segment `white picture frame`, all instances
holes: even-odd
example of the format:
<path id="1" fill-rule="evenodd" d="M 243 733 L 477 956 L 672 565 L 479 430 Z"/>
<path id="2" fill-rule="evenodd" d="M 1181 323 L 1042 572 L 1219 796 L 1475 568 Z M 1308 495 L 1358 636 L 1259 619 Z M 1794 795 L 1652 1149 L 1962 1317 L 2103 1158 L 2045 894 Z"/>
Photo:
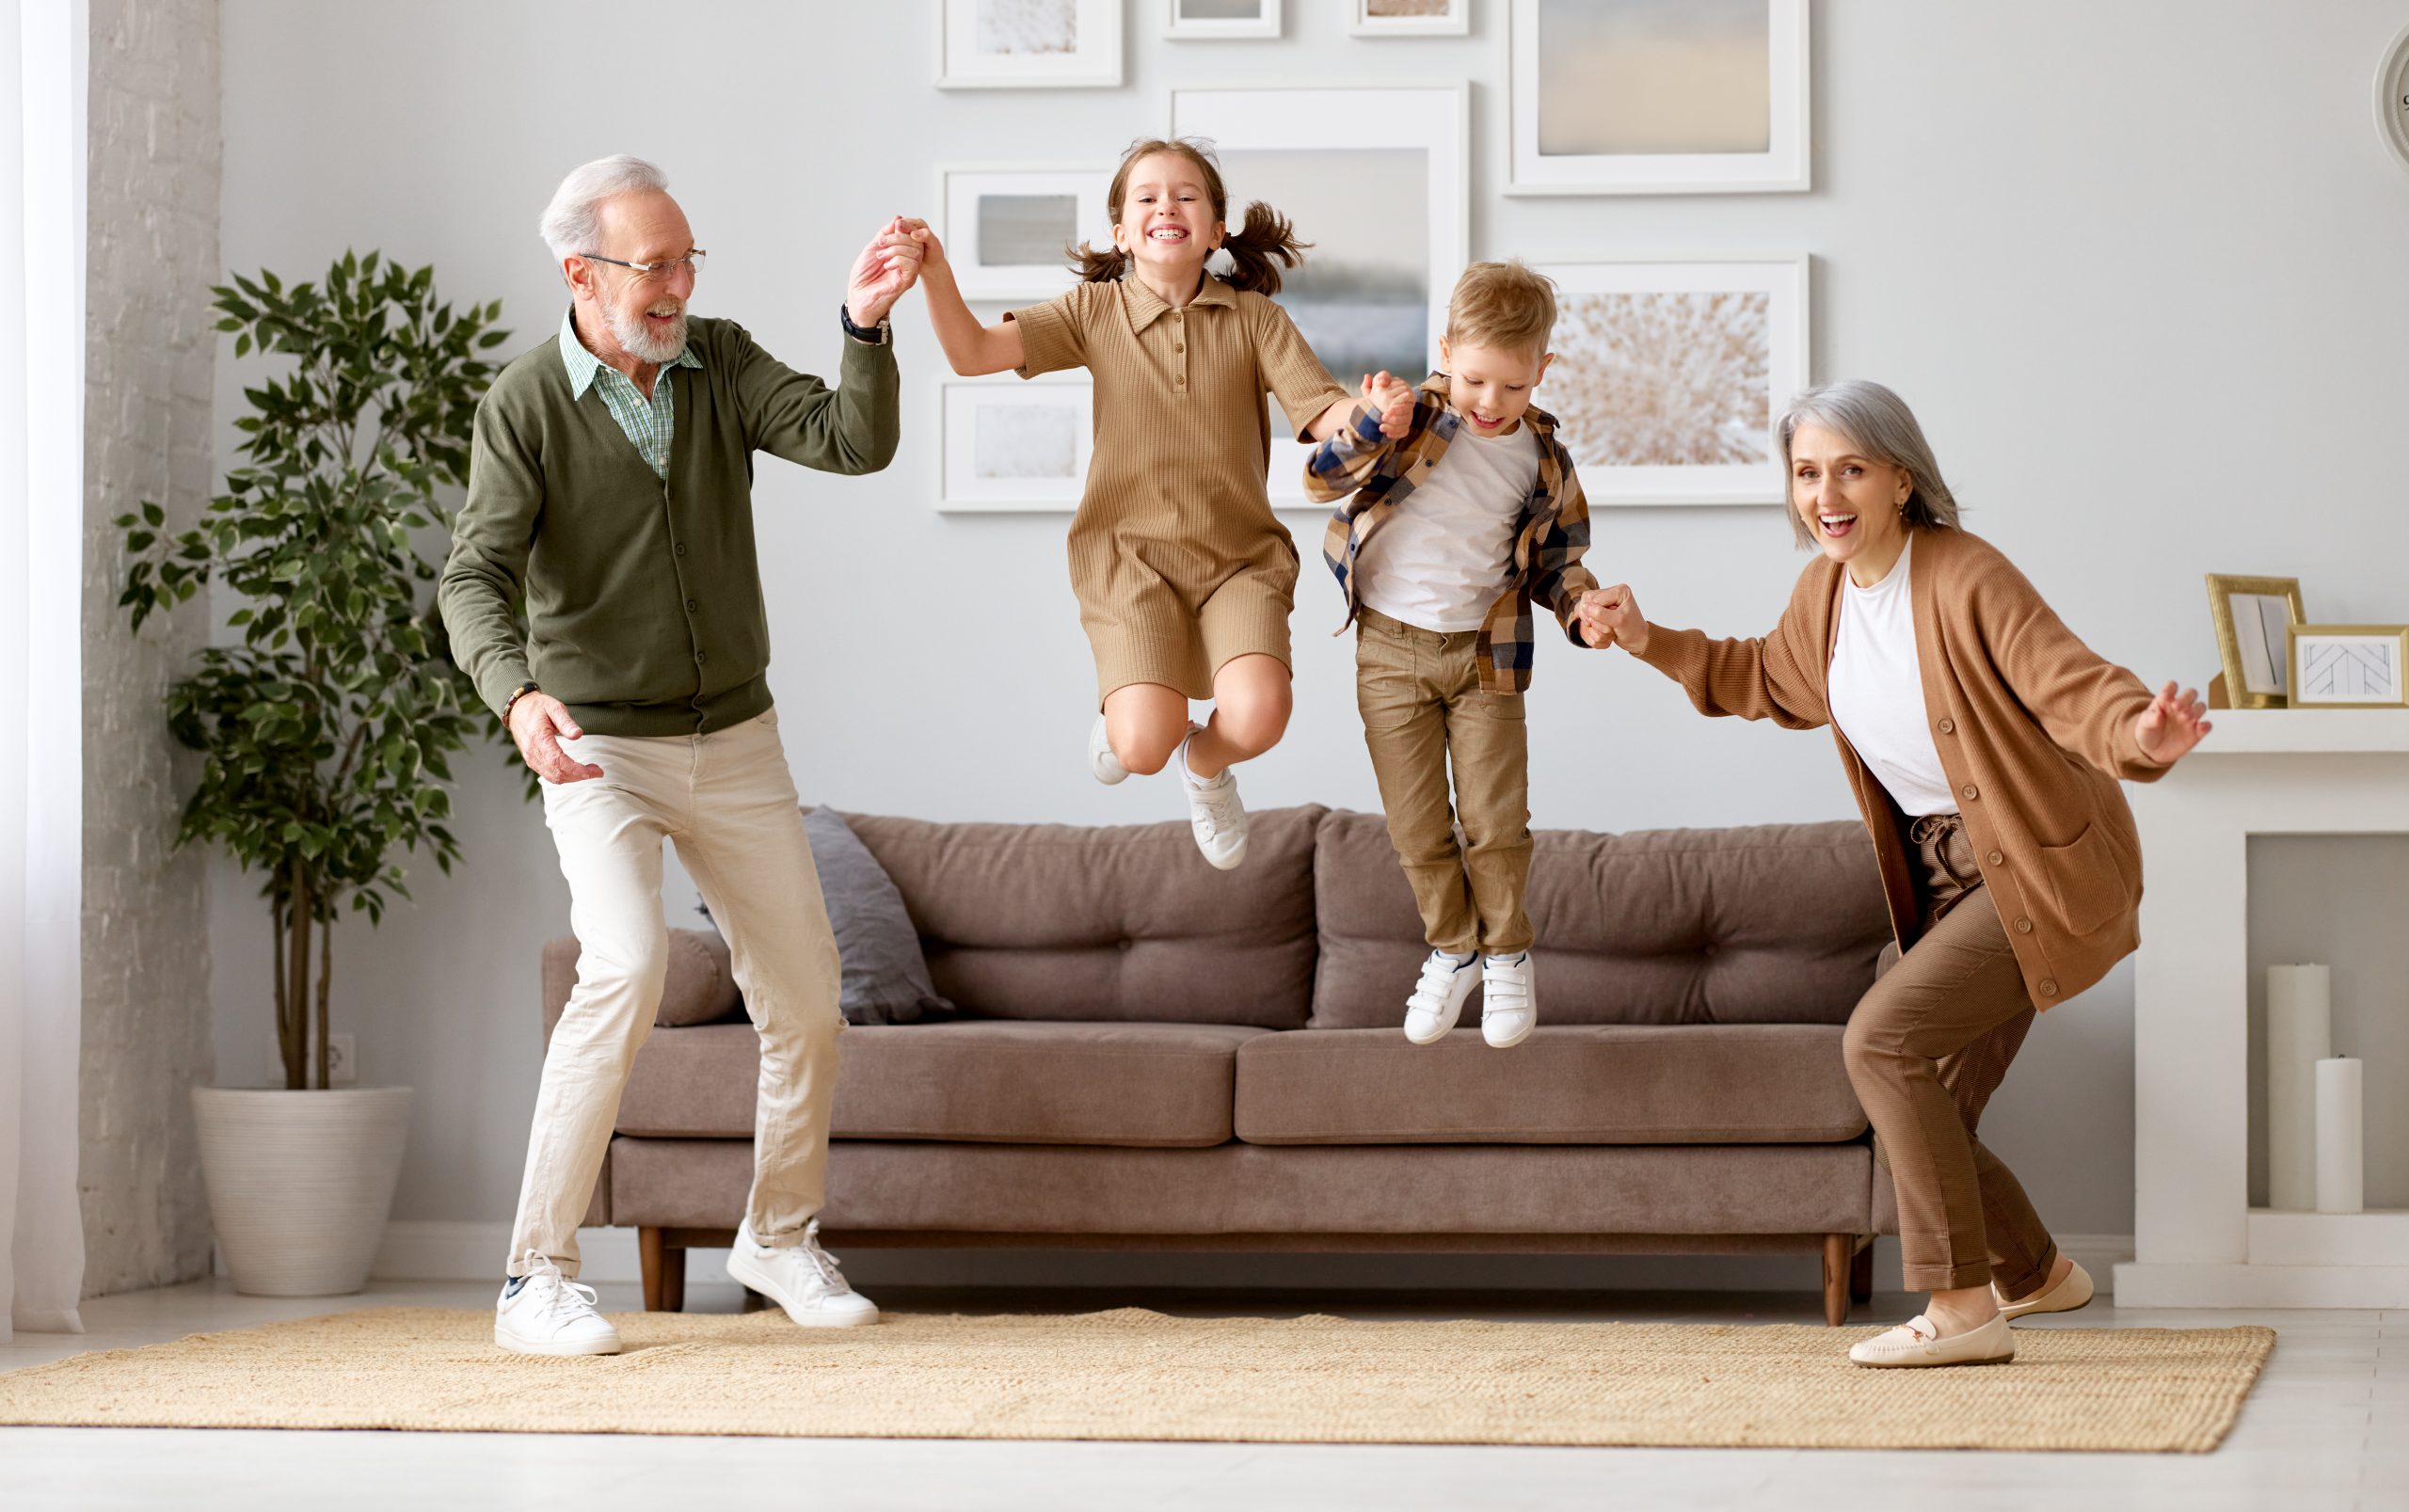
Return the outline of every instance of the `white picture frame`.
<path id="1" fill-rule="evenodd" d="M 1534 403 L 1555 416 L 1592 506 L 1712 505 L 1787 505 L 1787 481 L 1770 431 L 1775 413 L 1811 381 L 1811 259 L 1796 255 L 1533 263 L 1557 284 L 1558 316 L 1552 342 L 1555 360 L 1535 392 Z M 1738 366 L 1709 387 L 1700 384 L 1699 353 L 1736 348 Z M 1737 343 L 1699 341 L 1700 329 L 1739 330 L 1748 339 Z M 1649 416 L 1647 427 L 1635 433 L 1618 414 Z M 1661 398 L 1673 381 L 1688 390 L 1684 401 Z"/>
<path id="2" fill-rule="evenodd" d="M 1123 83 L 1123 0 L 938 0 L 936 88 L 953 89 L 1028 88 L 1117 88 Z"/>
<path id="3" fill-rule="evenodd" d="M 1252 0 L 1253 15 L 1214 15 L 1190 13 L 1191 8 L 1219 9 L 1234 4 L 1234 0 L 1158 0 L 1166 8 L 1164 37 L 1177 40 L 1210 40 L 1279 39 L 1284 31 L 1284 0 Z M 1245 4 L 1248 0 L 1235 0 L 1235 4 Z"/>
<path id="4" fill-rule="evenodd" d="M 1023 380 L 1016 377 L 945 378 L 939 382 L 939 432 L 943 438 L 939 510 L 946 513 L 1046 513 L 1074 511 L 1079 503 L 1093 451 L 1093 381 L 1082 370 Z"/>
<path id="5" fill-rule="evenodd" d="M 1662 88 L 1688 117 L 1620 107 L 1633 93 L 1614 88 L 1613 72 L 1622 67 L 1660 87 L 1667 73 L 1734 48 L 1754 49 L 1754 30 L 1715 7 L 1668 8 L 1647 0 L 1510 0 L 1509 38 L 1510 196 L 1804 192 L 1811 187 L 1809 0 L 1766 0 L 1763 99 L 1731 84 L 1732 70 L 1700 71 L 1698 86 Z M 1701 33 L 1698 38 L 1643 37 L 1642 9 L 1658 18 L 1674 17 Z"/>
<path id="6" fill-rule="evenodd" d="M 1364 330 L 1360 314 L 1371 312 L 1364 348 L 1394 344 L 1389 359 L 1435 370 L 1447 300 L 1469 258 L 1469 87 L 1460 82 L 1424 85 L 1193 87 L 1171 91 L 1170 135 L 1209 138 L 1220 157 L 1234 223 L 1251 199 L 1262 199 L 1296 219 L 1300 237 L 1316 245 L 1278 297 L 1350 393 L 1359 376 L 1348 351 L 1330 350 L 1330 330 Z M 1311 449 L 1295 441 L 1284 415 L 1273 415 L 1268 497 L 1282 507 L 1306 508 L 1302 473 Z M 1420 341 L 1392 336 L 1405 319 L 1396 296 L 1400 281 L 1419 291 L 1403 302 L 1419 311 Z M 1399 199 L 1418 197 L 1424 216 L 1419 229 L 1401 226 Z M 1281 185 L 1269 194 L 1250 187 L 1255 180 Z M 1335 290 L 1316 287 L 1327 277 L 1343 280 Z M 1360 308 L 1347 280 L 1362 284 Z"/>
<path id="7" fill-rule="evenodd" d="M 1359 37 L 1392 39 L 1463 36 L 1469 34 L 1471 0 L 1347 0 L 1350 13 L 1349 33 Z M 1377 12 L 1408 2 L 1417 8 L 1436 4 L 1439 8 L 1428 14 L 1395 15 Z"/>
<path id="8" fill-rule="evenodd" d="M 949 165 L 940 169 L 938 182 L 939 238 L 965 299 L 991 301 L 1042 300 L 1056 295 L 1077 281 L 1066 247 L 1081 239 L 1109 241 L 1109 220 L 1107 203 L 1113 167 L 1104 163 L 1077 165 Z M 1042 225 L 1025 214 L 998 226 L 998 200 L 1069 201 L 1058 215 L 1044 215 Z"/>

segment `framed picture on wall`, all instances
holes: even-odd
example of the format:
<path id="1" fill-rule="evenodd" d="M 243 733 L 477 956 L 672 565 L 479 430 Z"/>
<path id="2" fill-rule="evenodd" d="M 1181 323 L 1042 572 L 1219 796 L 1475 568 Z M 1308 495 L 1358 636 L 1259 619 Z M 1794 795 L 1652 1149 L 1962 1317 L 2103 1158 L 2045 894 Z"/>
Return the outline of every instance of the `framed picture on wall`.
<path id="1" fill-rule="evenodd" d="M 2210 574 L 2207 582 L 2227 704 L 2236 708 L 2269 708 L 2285 707 L 2289 693 L 2289 631 L 2305 619 L 2298 579 Z"/>
<path id="2" fill-rule="evenodd" d="M 2362 708 L 2409 706 L 2409 627 L 2293 624 L 2287 627 L 2289 699 L 2292 708 Z"/>
<path id="3" fill-rule="evenodd" d="M 1383 38 L 1461 36 L 1469 32 L 1469 9 L 1472 0 L 1346 0 L 1351 10 L 1350 31 L 1357 36 Z"/>
<path id="4" fill-rule="evenodd" d="M 1024 381 L 1013 377 L 947 379 L 939 383 L 943 461 L 940 510 L 949 512 L 1044 512 L 1074 510 L 1079 501 L 1092 450 L 1093 383 L 1083 372 Z"/>
<path id="5" fill-rule="evenodd" d="M 1122 0 L 938 0 L 938 88 L 1118 88 L 1123 78 Z"/>
<path id="6" fill-rule="evenodd" d="M 1252 88 L 1175 89 L 1172 97 L 1171 135 L 1209 137 L 1217 146 L 1235 229 L 1250 201 L 1262 200 L 1294 218 L 1300 237 L 1313 245 L 1300 266 L 1285 271 L 1278 300 L 1332 374 L 1352 391 L 1361 374 L 1384 369 L 1417 380 L 1436 365 L 1447 298 L 1469 256 L 1468 108 L 1465 86 L 1428 87 Z M 1274 416 L 1268 485 L 1275 502 L 1301 504 L 1307 448 L 1292 440 L 1284 417 Z"/>
<path id="7" fill-rule="evenodd" d="M 1535 402 L 1557 419 L 1591 505 L 1782 505 L 1788 489 L 1771 432 L 1775 407 L 1810 384 L 1809 258 L 1800 256 L 1654 263 L 1571 263 L 1536 265 L 1559 286 L 1554 362 L 1536 391 Z"/>
<path id="8" fill-rule="evenodd" d="M 1512 168 L 1508 195 L 1586 195 L 1804 191 L 1810 187 L 1809 0 L 1510 0 L 1508 86 Z"/>
<path id="9" fill-rule="evenodd" d="M 1157 0 L 1169 8 L 1164 36 L 1176 40 L 1237 40 L 1280 38 L 1283 28 L 1283 0 Z"/>
<path id="10" fill-rule="evenodd" d="M 1069 265 L 1069 247 L 1083 239 L 1106 240 L 1109 224 L 1106 204 L 1112 167 L 1093 164 L 1065 167 L 952 166 L 940 171 L 938 232 L 963 294 L 968 299 L 1002 301 L 1048 298 L 1068 287 L 1076 279 Z"/>

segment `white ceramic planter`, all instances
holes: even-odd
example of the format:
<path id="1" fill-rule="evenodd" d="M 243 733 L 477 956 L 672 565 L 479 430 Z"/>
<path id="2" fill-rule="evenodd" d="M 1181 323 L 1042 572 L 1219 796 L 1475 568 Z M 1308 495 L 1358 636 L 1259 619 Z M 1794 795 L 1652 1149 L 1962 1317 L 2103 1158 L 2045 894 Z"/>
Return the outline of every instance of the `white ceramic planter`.
<path id="1" fill-rule="evenodd" d="M 407 1141 L 412 1089 L 391 1088 L 298 1091 L 195 1088 L 192 1092 L 202 1164 L 216 1235 L 237 1291 L 250 1295 L 304 1297 L 356 1293 L 362 1288 L 382 1238 Z"/>

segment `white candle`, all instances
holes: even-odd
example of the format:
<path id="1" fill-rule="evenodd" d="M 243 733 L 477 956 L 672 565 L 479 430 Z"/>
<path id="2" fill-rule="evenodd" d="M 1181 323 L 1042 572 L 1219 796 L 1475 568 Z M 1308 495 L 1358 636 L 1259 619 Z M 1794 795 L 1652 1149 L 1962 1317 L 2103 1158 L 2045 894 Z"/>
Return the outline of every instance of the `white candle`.
<path id="1" fill-rule="evenodd" d="M 2352 1058 L 2328 1058 L 2316 1062 L 2316 1208 L 2320 1213 L 2354 1214 L 2364 1211 L 2363 1061 Z"/>
<path id="2" fill-rule="evenodd" d="M 2270 1206 L 2276 1209 L 2306 1210 L 2314 1205 L 2317 1192 L 2316 1062 L 2331 1055 L 2331 969 L 2322 963 L 2269 966 L 2267 987 L 2267 1122 Z"/>

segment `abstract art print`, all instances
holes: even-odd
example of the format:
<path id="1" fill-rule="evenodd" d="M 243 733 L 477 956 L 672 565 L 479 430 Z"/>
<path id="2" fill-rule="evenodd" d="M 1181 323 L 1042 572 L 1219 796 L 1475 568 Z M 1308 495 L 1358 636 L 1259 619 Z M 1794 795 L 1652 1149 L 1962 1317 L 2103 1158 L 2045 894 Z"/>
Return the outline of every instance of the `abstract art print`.
<path id="1" fill-rule="evenodd" d="M 1122 82 L 1122 0 L 939 0 L 939 87 L 947 88 L 1117 87 Z"/>
<path id="2" fill-rule="evenodd" d="M 1509 195 L 1801 191 L 1810 188 L 1808 0 L 1512 0 L 1509 54 L 1512 170 Z"/>
<path id="3" fill-rule="evenodd" d="M 2289 702 L 2291 707 L 2339 708 L 2401 707 L 2409 701 L 2409 627 L 2294 624 L 2288 627 Z"/>
<path id="4" fill-rule="evenodd" d="M 1470 0 L 1348 0 L 1352 12 L 1350 30 L 1359 37 L 1399 38 L 1458 36 L 1468 34 Z"/>
<path id="5" fill-rule="evenodd" d="M 1362 374 L 1384 369 L 1416 382 L 1436 365 L 1448 294 L 1466 263 L 1468 247 L 1467 97 L 1463 88 L 1283 88 L 1174 90 L 1171 135 L 1202 136 L 1216 144 L 1235 226 L 1250 201 L 1262 200 L 1294 218 L 1299 237 L 1312 245 L 1300 267 L 1285 272 L 1278 300 L 1332 374 L 1352 392 Z M 1268 486 L 1274 501 L 1301 504 L 1307 448 L 1285 438 L 1285 419 L 1275 419 Z"/>
<path id="6" fill-rule="evenodd" d="M 1788 493 L 1770 431 L 1775 408 L 1809 384 L 1808 258 L 1800 257 L 1724 262 L 1564 263 L 1540 266 L 1558 286 L 1558 315 L 1553 338 L 1555 360 L 1536 393 L 1536 403 L 1555 417 L 1592 505 L 1782 504 Z"/>
<path id="7" fill-rule="evenodd" d="M 963 295 L 967 299 L 1001 301 L 1047 298 L 1068 287 L 1076 279 L 1069 266 L 1069 248 L 1082 239 L 1102 238 L 1109 222 L 1106 201 L 1112 170 L 1108 165 L 1062 167 L 950 166 L 940 172 L 940 238 Z"/>
<path id="8" fill-rule="evenodd" d="M 1158 0 L 1169 8 L 1164 35 L 1174 40 L 1241 40 L 1280 38 L 1283 27 L 1283 0 Z"/>
<path id="9" fill-rule="evenodd" d="M 951 512 L 1042 512 L 1073 510 L 1079 501 L 1092 449 L 1093 383 L 1083 374 L 1033 380 L 949 379 L 940 384 L 944 456 L 941 510 Z"/>

